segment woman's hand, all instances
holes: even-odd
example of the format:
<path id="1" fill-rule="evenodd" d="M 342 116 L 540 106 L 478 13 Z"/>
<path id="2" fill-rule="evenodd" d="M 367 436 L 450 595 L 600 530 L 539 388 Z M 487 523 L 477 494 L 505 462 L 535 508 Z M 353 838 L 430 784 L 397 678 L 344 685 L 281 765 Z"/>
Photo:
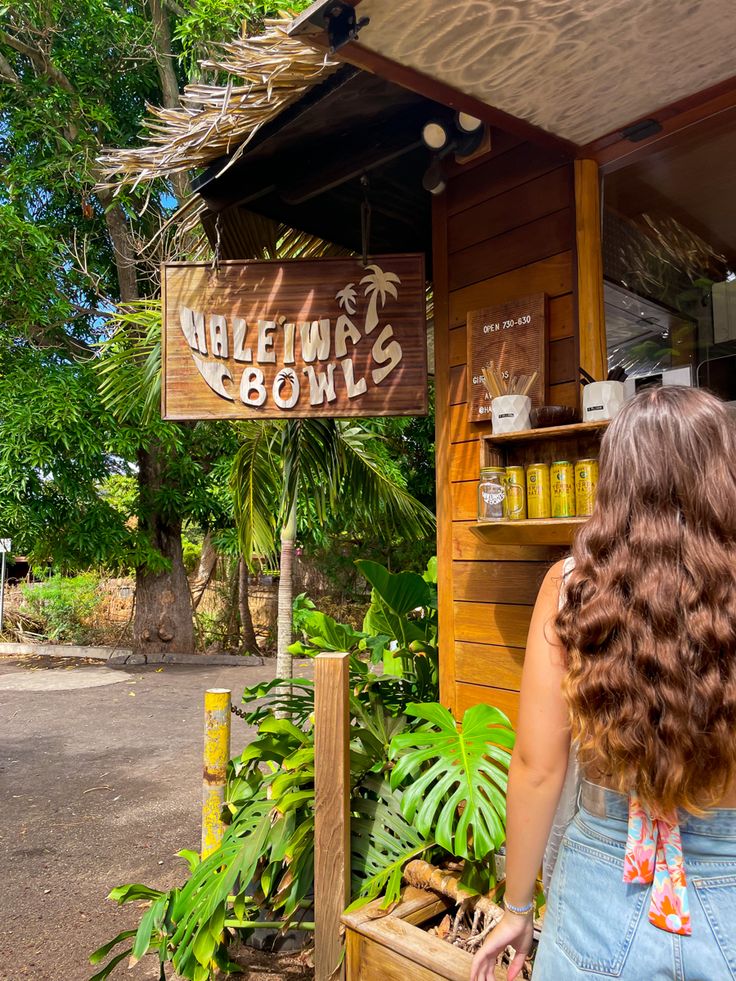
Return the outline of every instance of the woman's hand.
<path id="1" fill-rule="evenodd" d="M 497 957 L 509 946 L 514 947 L 515 955 L 508 968 L 508 981 L 513 981 L 520 973 L 525 961 L 531 950 L 533 938 L 533 914 L 517 915 L 506 911 L 499 924 L 494 928 L 483 946 L 474 957 L 471 976 L 471 981 L 495 981 L 495 968 Z"/>

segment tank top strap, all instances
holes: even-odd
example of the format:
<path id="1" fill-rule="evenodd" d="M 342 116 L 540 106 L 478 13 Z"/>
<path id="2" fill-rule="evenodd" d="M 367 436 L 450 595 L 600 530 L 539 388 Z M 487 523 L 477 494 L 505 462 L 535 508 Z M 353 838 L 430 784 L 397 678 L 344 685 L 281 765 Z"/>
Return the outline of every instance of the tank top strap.
<path id="1" fill-rule="evenodd" d="M 624 862 L 623 882 L 629 883 L 652 884 L 649 919 L 654 926 L 671 933 L 683 935 L 692 935 L 684 860 L 679 822 L 653 816 L 651 810 L 633 792 L 629 798 L 628 830 Z"/>

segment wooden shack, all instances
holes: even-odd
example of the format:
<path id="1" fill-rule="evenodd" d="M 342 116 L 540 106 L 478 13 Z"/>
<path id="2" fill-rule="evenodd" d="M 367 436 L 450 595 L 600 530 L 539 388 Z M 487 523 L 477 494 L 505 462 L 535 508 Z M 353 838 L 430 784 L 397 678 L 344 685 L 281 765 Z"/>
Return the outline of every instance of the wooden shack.
<path id="1" fill-rule="evenodd" d="M 443 3 L 439 0 L 353 0 L 348 4 L 315 3 L 298 19 L 291 32 L 321 50 L 338 44 L 337 58 L 439 105 L 483 120 L 488 132 L 487 149 L 469 157 L 444 157 L 441 189 L 432 196 L 431 242 L 435 316 L 438 539 L 442 700 L 458 714 L 479 701 L 491 702 L 515 718 L 526 637 L 536 592 L 548 566 L 567 551 L 583 518 L 478 525 L 477 484 L 481 463 L 525 463 L 596 455 L 601 432 L 584 425 L 492 438 L 490 421 L 468 421 L 468 313 L 541 292 L 547 297 L 546 403 L 579 406 L 579 367 L 604 380 L 608 366 L 625 361 L 638 383 L 709 383 L 696 375 L 699 365 L 734 356 L 731 327 L 719 343 L 713 325 L 655 285 L 648 288 L 634 258 L 644 252 L 659 275 L 668 253 L 684 285 L 699 274 L 726 286 L 736 255 L 736 234 L 716 214 L 736 212 L 736 184 L 721 153 L 736 141 L 736 82 L 730 55 L 736 31 L 727 3 L 716 0 L 689 9 L 687 23 L 659 5 L 610 0 L 587 12 L 578 4 L 529 0 L 509 10 L 497 3 Z M 634 325 L 643 323 L 649 347 L 677 332 L 667 357 L 646 361 Z M 701 239 L 702 256 L 689 270 L 678 249 Z M 609 174 L 614 200 L 604 223 L 602 204 Z M 617 343 L 606 337 L 606 320 Z"/>
<path id="2" fill-rule="evenodd" d="M 569 0 L 520 0 L 512 5 L 464 0 L 354 0 L 315 3 L 291 23 L 269 27 L 266 37 L 241 46 L 245 85 L 215 95 L 194 90 L 180 116 L 162 113 L 152 148 L 112 160 L 110 172 L 152 176 L 195 163 L 205 169 L 196 182 L 203 223 L 224 260 L 248 257 L 255 223 L 262 218 L 333 244 L 335 254 L 423 252 L 431 275 L 434 305 L 439 584 L 442 700 L 458 714 L 477 701 L 490 701 L 514 718 L 528 624 L 539 583 L 550 563 L 566 552 L 584 517 L 478 526 L 476 484 L 481 463 L 526 463 L 595 454 L 601 430 L 571 427 L 493 438 L 489 419 L 470 421 L 468 315 L 528 296 L 544 297 L 547 339 L 536 366 L 545 368 L 544 402 L 578 407 L 580 366 L 598 380 L 615 364 L 629 371 L 628 392 L 651 383 L 705 384 L 736 400 L 736 185 L 730 165 L 736 151 L 736 19 L 727 0 L 705 0 L 695 5 L 641 4 L 634 0 L 605 0 L 592 6 Z M 421 139 L 425 125 L 438 124 L 456 136 L 465 119 L 481 124 L 482 138 L 474 148 L 433 149 Z"/>

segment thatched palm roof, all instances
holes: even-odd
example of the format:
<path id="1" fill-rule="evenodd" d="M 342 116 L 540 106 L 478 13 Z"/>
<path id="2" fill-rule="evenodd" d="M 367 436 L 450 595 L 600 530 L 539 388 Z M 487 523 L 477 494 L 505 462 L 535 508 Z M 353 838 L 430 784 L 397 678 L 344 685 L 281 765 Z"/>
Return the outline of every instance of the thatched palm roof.
<path id="1" fill-rule="evenodd" d="M 184 90 L 181 109 L 148 107 L 148 116 L 144 123 L 148 143 L 140 148 L 106 149 L 99 160 L 102 177 L 107 186 L 132 185 L 210 165 L 216 159 L 233 153 L 227 164 L 233 163 L 260 129 L 338 68 L 339 64 L 286 34 L 287 20 L 269 20 L 263 34 L 219 46 L 222 56 L 200 63 L 203 70 L 228 76 L 226 84 L 190 84 Z"/>

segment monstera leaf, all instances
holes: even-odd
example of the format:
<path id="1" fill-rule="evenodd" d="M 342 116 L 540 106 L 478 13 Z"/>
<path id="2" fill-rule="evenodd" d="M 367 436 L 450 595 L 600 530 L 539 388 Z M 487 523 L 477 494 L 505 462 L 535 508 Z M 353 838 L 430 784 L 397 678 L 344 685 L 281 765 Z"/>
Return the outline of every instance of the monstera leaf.
<path id="1" fill-rule="evenodd" d="M 391 788 L 403 787 L 401 806 L 403 815 L 424 838 L 432 835 L 439 845 L 455 856 L 472 860 L 483 860 L 501 845 L 505 837 L 505 797 L 510 753 L 515 737 L 507 717 L 495 707 L 480 705 L 467 709 L 460 726 L 447 709 L 436 703 L 408 705 L 406 715 L 426 721 L 421 728 L 396 735 L 391 742 L 391 757 L 399 759 L 391 774 Z"/>

